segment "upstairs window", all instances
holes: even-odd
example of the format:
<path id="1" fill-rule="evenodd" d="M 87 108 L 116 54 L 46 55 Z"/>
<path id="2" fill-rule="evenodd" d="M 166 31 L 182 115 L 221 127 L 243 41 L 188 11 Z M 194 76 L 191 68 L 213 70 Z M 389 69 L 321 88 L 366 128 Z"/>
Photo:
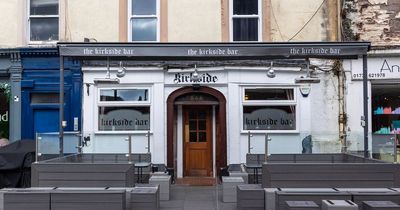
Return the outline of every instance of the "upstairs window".
<path id="1" fill-rule="evenodd" d="M 234 41 L 259 41 L 261 30 L 260 23 L 261 5 L 260 0 L 231 0 L 232 4 L 231 10 L 232 8 L 231 29 L 231 39 Z"/>
<path id="2" fill-rule="evenodd" d="M 34 43 L 35 42 L 40 42 L 57 41 L 59 38 L 59 0 L 29 0 L 29 41 Z"/>
<path id="3" fill-rule="evenodd" d="M 158 41 L 158 24 L 159 26 L 158 16 L 159 12 L 158 11 L 159 5 L 158 0 L 130 0 L 130 15 L 129 26 L 130 24 L 129 37 L 130 41 Z"/>

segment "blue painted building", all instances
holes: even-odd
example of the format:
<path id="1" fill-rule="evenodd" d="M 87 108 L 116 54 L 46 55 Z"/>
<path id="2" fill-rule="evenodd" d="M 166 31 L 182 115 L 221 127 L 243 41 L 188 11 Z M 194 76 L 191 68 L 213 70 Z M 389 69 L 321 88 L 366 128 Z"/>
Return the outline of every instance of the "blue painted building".
<path id="1" fill-rule="evenodd" d="M 21 92 L 21 112 L 22 116 L 21 123 L 21 138 L 35 139 L 35 133 L 55 132 L 59 132 L 59 87 L 60 63 L 57 48 L 20 48 L 22 69 Z M 81 100 L 82 78 L 81 67 L 79 61 L 73 60 L 65 60 L 65 64 L 64 80 L 65 84 L 64 88 L 65 92 L 64 114 L 67 125 L 64 131 L 80 131 L 81 127 Z"/>

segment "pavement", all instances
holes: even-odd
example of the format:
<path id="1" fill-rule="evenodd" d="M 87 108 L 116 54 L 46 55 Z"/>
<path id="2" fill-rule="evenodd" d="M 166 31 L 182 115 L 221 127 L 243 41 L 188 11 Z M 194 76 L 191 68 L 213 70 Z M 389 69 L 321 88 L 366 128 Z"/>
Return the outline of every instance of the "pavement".
<path id="1" fill-rule="evenodd" d="M 170 201 L 160 201 L 160 209 L 163 210 L 236 210 L 236 203 L 226 203 L 222 202 L 222 185 L 218 184 L 214 186 L 194 186 L 173 184 L 170 188 Z"/>

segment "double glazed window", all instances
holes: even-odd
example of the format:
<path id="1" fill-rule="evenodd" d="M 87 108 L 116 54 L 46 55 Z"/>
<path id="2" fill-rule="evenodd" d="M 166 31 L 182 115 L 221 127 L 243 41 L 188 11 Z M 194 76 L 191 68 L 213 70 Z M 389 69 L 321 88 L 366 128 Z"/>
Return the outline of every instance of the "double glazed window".
<path id="1" fill-rule="evenodd" d="M 150 110 L 149 89 L 142 88 L 132 89 L 134 88 L 126 89 L 118 89 L 114 88 L 106 89 L 99 89 L 98 116 L 98 131 L 131 131 L 150 130 Z"/>
<path id="2" fill-rule="evenodd" d="M 233 41 L 258 41 L 261 28 L 260 25 L 260 17 L 261 5 L 260 0 L 232 0 L 232 30 L 231 35 Z"/>
<path id="3" fill-rule="evenodd" d="M 157 41 L 158 39 L 158 0 L 130 0 L 130 22 L 129 20 L 130 27 L 130 41 Z"/>
<path id="4" fill-rule="evenodd" d="M 243 107 L 243 130 L 266 130 L 285 131 L 296 130 L 296 111 L 295 88 L 244 88 Z"/>
<path id="5" fill-rule="evenodd" d="M 32 42 L 55 41 L 59 39 L 59 0 L 29 0 L 29 41 Z"/>

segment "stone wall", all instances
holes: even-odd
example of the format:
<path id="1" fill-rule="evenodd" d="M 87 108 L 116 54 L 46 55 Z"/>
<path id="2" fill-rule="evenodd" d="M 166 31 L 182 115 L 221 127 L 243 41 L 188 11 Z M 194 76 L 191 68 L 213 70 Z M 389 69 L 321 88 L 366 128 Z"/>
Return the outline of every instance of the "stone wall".
<path id="1" fill-rule="evenodd" d="M 400 41 L 400 0 L 345 0 L 343 4 L 342 15 L 343 19 L 342 22 L 343 30 L 342 34 L 344 40 L 356 40 L 371 41 L 373 46 L 388 46 L 399 45 Z"/>

